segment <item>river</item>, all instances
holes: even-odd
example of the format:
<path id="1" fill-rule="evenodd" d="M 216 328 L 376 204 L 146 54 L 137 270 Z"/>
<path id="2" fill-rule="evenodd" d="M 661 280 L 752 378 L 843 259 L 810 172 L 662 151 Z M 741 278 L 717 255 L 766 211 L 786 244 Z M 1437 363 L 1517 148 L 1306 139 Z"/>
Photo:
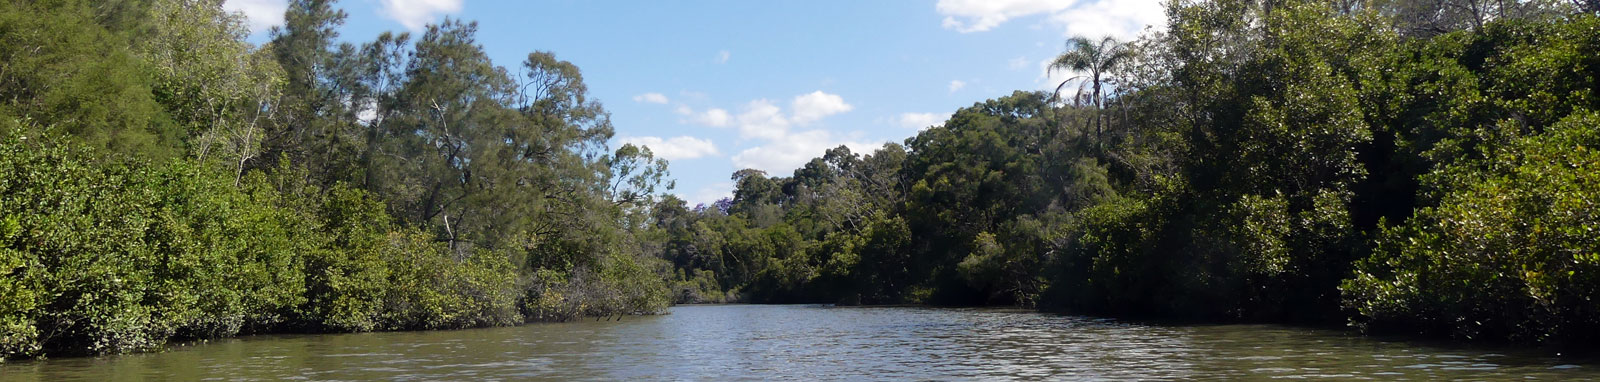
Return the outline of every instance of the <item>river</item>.
<path id="1" fill-rule="evenodd" d="M 1211 380 L 1319 379 L 1330 380 L 1567 380 L 1600 379 L 1600 366 L 1531 351 L 1429 345 L 1412 341 L 1383 341 L 1339 331 L 1266 325 L 1154 325 L 1013 310 L 880 307 L 729 305 L 673 307 L 670 315 L 473 330 L 319 335 L 256 336 L 177 346 L 166 352 L 93 358 L 62 358 L 0 365 L 0 379 L 53 381 L 182 380 L 274 381 L 279 380 L 466 380 L 474 381 L 573 380 Z"/>

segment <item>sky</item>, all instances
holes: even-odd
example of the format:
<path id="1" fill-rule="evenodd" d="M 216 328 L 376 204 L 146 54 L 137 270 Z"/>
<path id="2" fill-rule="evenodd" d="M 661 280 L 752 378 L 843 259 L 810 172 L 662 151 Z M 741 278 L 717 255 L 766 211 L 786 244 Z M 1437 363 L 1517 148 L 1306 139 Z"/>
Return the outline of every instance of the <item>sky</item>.
<path id="1" fill-rule="evenodd" d="M 940 125 L 954 110 L 1020 90 L 1052 89 L 1070 73 L 1047 73 L 1048 62 L 1065 50 L 1065 39 L 1074 35 L 1132 38 L 1148 28 L 1165 28 L 1161 0 L 703 1 L 345 0 L 335 5 L 350 14 L 339 39 L 354 43 L 368 42 L 384 31 L 419 31 L 447 17 L 478 22 L 478 40 L 495 64 L 514 70 L 533 51 L 548 51 L 580 68 L 591 97 L 599 100 L 611 114 L 616 133 L 612 148 L 628 143 L 648 145 L 657 157 L 668 159 L 676 187 L 671 192 L 696 205 L 732 195 L 731 173 L 751 167 L 784 177 L 829 148 L 845 145 L 864 155 L 889 142 L 899 143 L 928 126 Z M 268 28 L 282 23 L 286 0 L 226 0 L 224 7 L 247 16 L 253 43 L 265 42 Z"/>

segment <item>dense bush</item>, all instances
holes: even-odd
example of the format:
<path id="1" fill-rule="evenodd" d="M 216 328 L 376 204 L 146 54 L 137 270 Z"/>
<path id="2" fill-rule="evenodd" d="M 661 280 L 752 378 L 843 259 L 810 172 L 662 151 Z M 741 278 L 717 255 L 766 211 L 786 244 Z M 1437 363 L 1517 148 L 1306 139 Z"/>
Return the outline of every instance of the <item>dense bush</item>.
<path id="1" fill-rule="evenodd" d="M 1491 21 L 1445 11 L 1424 23 L 1404 4 L 1216 0 L 1173 3 L 1167 28 L 1126 43 L 1074 38 L 1056 64 L 1088 73 L 1078 95 L 1019 92 L 957 110 L 947 122 L 864 156 L 837 147 L 786 177 L 745 169 L 734 174 L 735 196 L 711 206 L 657 208 L 656 217 L 667 237 L 664 252 L 682 275 L 707 275 L 756 302 L 1012 304 L 1098 314 L 1231 321 L 1353 322 L 1362 328 L 1464 337 L 1583 343 L 1600 333 L 1595 317 L 1596 185 L 1594 158 L 1600 101 L 1600 19 L 1558 3 L 1519 3 Z"/>
<path id="2" fill-rule="evenodd" d="M 631 314 L 653 314 L 663 311 L 671 302 L 667 282 L 649 264 L 660 260 L 640 258 L 614 252 L 594 267 L 578 267 L 569 275 L 546 269 L 533 274 L 519 307 L 522 313 L 531 320 L 544 321 L 569 321 L 588 316 L 604 317 Z"/>
<path id="3" fill-rule="evenodd" d="M 153 349 L 169 341 L 263 332 L 439 329 L 658 313 L 672 302 L 763 302 L 1008 304 L 1100 314 L 1253 321 L 1352 322 L 1366 329 L 1514 340 L 1583 342 L 1600 337 L 1596 306 L 1600 195 L 1600 18 L 1558 2 L 1498 4 L 1492 20 L 1447 11 L 1419 20 L 1410 2 L 1177 1 L 1168 8 L 1169 27 L 1130 41 L 1074 39 L 1052 67 L 1091 72 L 1077 94 L 1020 91 L 955 111 L 948 121 L 867 153 L 832 148 L 787 176 L 748 169 L 733 173 L 734 197 L 698 207 L 659 193 L 667 167 L 645 147 L 607 148 L 613 130 L 607 112 L 591 97 L 576 65 L 533 51 L 516 71 L 495 65 L 475 40 L 476 24 L 455 20 L 357 45 L 336 43 L 345 14 L 324 0 L 296 0 L 261 48 L 245 43 L 243 23 L 216 0 L 61 1 L 8 2 L 0 21 L 0 118 L 0 357 L 112 353 Z"/>
<path id="4" fill-rule="evenodd" d="M 1361 314 L 1357 323 L 1375 331 L 1416 330 L 1460 337 L 1583 343 L 1600 337 L 1600 308 L 1592 300 L 1600 295 L 1600 203 L 1600 119 L 1600 115 L 1584 111 L 1552 125 L 1540 135 L 1519 138 L 1509 144 L 1492 149 L 1482 166 L 1462 165 L 1443 168 L 1436 180 L 1445 191 L 1437 206 L 1422 208 L 1406 223 L 1384 230 L 1377 253 L 1360 263 L 1355 277 L 1344 284 L 1347 303 Z"/>
<path id="5" fill-rule="evenodd" d="M 12 119 L 3 131 L 0 209 L 27 212 L 7 215 L 4 221 L 5 357 L 41 354 L 110 353 L 152 349 L 172 339 L 226 337 L 237 333 L 295 329 L 348 331 L 450 328 L 518 324 L 516 271 L 505 256 L 483 250 L 461 253 L 423 233 L 395 227 L 381 205 L 357 190 L 338 187 L 324 194 L 317 190 L 295 189 L 306 194 L 281 193 L 277 187 L 295 183 L 254 173 L 237 189 L 226 172 L 211 172 L 183 162 L 163 167 L 97 164 L 87 160 L 93 153 L 71 148 L 67 141 L 48 134 L 32 134 Z"/>
<path id="6" fill-rule="evenodd" d="M 1354 277 L 1343 283 L 1345 305 L 1359 314 L 1351 322 L 1373 331 L 1420 332 L 1452 337 L 1578 344 L 1597 338 L 1593 301 L 1595 297 L 1593 257 L 1600 234 L 1595 231 L 1596 170 L 1593 152 L 1600 129 L 1598 88 L 1600 19 L 1582 15 L 1561 23 L 1502 22 L 1473 33 L 1454 33 L 1416 45 L 1422 55 L 1393 57 L 1395 67 L 1375 89 L 1385 95 L 1401 95 L 1373 113 L 1392 122 L 1409 162 L 1432 164 L 1428 171 L 1415 171 L 1420 207 L 1407 219 L 1378 224 L 1377 248 L 1370 258 L 1358 262 Z"/>
<path id="7" fill-rule="evenodd" d="M 345 15 L 325 0 L 296 0 L 262 47 L 249 44 L 242 15 L 225 11 L 220 0 L 109 1 L 7 1 L 0 14 L 0 121 L 0 293 L 0 358 L 143 351 L 173 340 L 215 338 L 243 333 L 435 329 L 517 324 L 525 321 L 662 312 L 668 302 L 668 268 L 651 253 L 653 232 L 643 227 L 667 169 L 647 148 L 626 145 L 613 151 L 606 147 L 613 131 L 607 114 L 587 93 L 579 69 L 547 52 L 532 52 L 515 72 L 493 64 L 475 41 L 476 24 L 455 20 L 429 26 L 413 44 L 408 35 L 385 34 L 361 46 L 334 41 Z M 548 84 L 534 92 L 520 82 Z"/>

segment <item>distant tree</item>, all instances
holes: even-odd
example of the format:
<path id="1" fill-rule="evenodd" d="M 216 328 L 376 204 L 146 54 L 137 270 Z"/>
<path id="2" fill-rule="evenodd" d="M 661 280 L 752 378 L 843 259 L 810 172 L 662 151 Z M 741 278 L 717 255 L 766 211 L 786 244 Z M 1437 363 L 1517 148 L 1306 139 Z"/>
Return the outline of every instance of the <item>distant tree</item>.
<path id="1" fill-rule="evenodd" d="M 1097 110 L 1094 121 L 1097 139 L 1101 133 L 1101 120 L 1098 110 L 1104 107 L 1104 86 L 1107 82 L 1106 75 L 1130 57 L 1129 51 L 1123 48 L 1123 43 L 1112 37 L 1108 36 L 1095 43 L 1085 36 L 1076 36 L 1067 41 L 1067 51 L 1058 56 L 1049 66 L 1049 71 L 1064 70 L 1077 73 L 1086 73 L 1064 81 L 1056 88 L 1053 99 L 1058 99 L 1062 88 L 1075 81 L 1084 81 L 1093 88 L 1089 101 Z M 1075 99 L 1081 99 L 1083 91 L 1081 87 Z"/>
<path id="2" fill-rule="evenodd" d="M 712 206 L 718 211 L 722 214 L 726 215 L 731 211 L 733 204 L 733 199 L 728 197 L 724 197 L 713 202 Z"/>
<path id="3" fill-rule="evenodd" d="M 1600 10 L 1600 1 L 1590 0 L 1570 0 L 1570 7 L 1567 1 L 1549 0 L 1506 1 L 1502 0 L 1366 0 L 1352 2 L 1377 11 L 1391 18 L 1401 34 L 1414 37 L 1428 37 L 1460 30 L 1477 30 L 1496 20 L 1517 19 L 1549 19 L 1576 11 L 1587 11 L 1592 13 Z"/>

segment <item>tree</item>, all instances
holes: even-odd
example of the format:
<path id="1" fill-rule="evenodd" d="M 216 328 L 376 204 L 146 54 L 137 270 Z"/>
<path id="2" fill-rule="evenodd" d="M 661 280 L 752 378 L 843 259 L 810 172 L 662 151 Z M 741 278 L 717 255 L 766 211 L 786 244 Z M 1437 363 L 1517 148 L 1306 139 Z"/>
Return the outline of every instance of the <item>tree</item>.
<path id="1" fill-rule="evenodd" d="M 59 126 L 80 144 L 107 149 L 104 154 L 117 158 L 182 158 L 187 131 L 166 114 L 166 105 L 154 93 L 149 64 L 122 31 L 109 29 L 97 24 L 91 2 L 63 1 L 59 2 L 10 2 L 0 9 L 0 95 L 0 113 L 35 121 L 41 126 Z"/>
<path id="2" fill-rule="evenodd" d="M 405 71 L 408 66 L 411 53 L 408 33 L 393 34 L 385 31 L 373 41 L 362 45 L 359 49 L 359 58 L 347 61 L 348 78 L 343 79 L 355 90 L 351 101 L 357 108 L 364 129 L 358 167 L 362 173 L 352 180 L 369 192 L 376 192 L 384 174 L 379 167 L 380 157 L 391 153 L 383 143 L 393 138 L 387 123 L 402 111 L 397 91 L 405 83 Z"/>
<path id="3" fill-rule="evenodd" d="M 1478 30 L 1490 23 L 1500 20 L 1523 19 L 1548 19 L 1580 11 L 1594 12 L 1600 9 L 1600 2 L 1592 0 L 1530 0 L 1516 1 L 1494 0 L 1354 0 L 1349 8 L 1371 9 L 1386 15 L 1404 36 L 1428 38 L 1451 32 L 1465 30 Z"/>
<path id="4" fill-rule="evenodd" d="M 243 39 L 247 32 L 240 16 L 223 11 L 220 1 L 204 0 L 159 0 L 149 10 L 154 33 L 139 41 L 142 52 L 156 69 L 156 90 L 173 115 L 189 128 L 190 146 L 194 156 L 203 161 L 212 156 L 227 158 L 234 170 L 236 185 L 243 176 L 247 163 L 259 154 L 265 126 L 271 125 L 282 98 L 283 74 L 277 63 L 261 51 L 254 51 Z"/>
<path id="5" fill-rule="evenodd" d="M 335 0 L 295 0 L 288 3 L 283 25 L 268 30 L 271 40 L 265 49 L 270 51 L 284 71 L 284 97 L 276 128 L 268 131 L 263 144 L 263 154 L 273 162 L 280 156 L 287 156 L 292 162 L 312 168 L 325 184 L 352 176 L 363 143 L 362 134 L 356 123 L 357 102 L 362 100 L 351 76 L 338 71 L 366 58 L 353 53 L 353 47 L 335 47 L 339 29 L 348 14 L 333 7 Z"/>
<path id="6" fill-rule="evenodd" d="M 1102 38 L 1099 42 L 1095 42 L 1084 36 L 1075 36 L 1067 41 L 1067 50 L 1052 61 L 1048 71 L 1064 70 L 1074 72 L 1087 72 L 1087 74 L 1074 77 L 1062 82 L 1055 90 L 1053 100 L 1058 98 L 1063 87 L 1074 81 L 1085 81 L 1092 86 L 1090 101 L 1097 111 L 1095 118 L 1096 137 L 1100 138 L 1102 126 L 1101 117 L 1098 111 L 1103 109 L 1105 99 L 1102 87 L 1110 81 L 1103 77 L 1115 69 L 1130 57 L 1129 51 L 1123 47 L 1122 43 L 1110 36 Z M 1081 99 L 1083 92 L 1081 87 L 1075 99 Z"/>
<path id="7" fill-rule="evenodd" d="M 627 209 L 641 208 L 647 210 L 655 203 L 654 199 L 657 192 L 657 187 L 662 187 L 666 192 L 674 188 L 675 181 L 662 181 L 670 175 L 667 159 L 656 159 L 649 148 L 625 143 L 621 148 L 617 149 L 614 154 L 600 159 L 610 170 L 607 175 L 608 185 L 607 194 L 612 202 L 619 207 Z"/>
<path id="8" fill-rule="evenodd" d="M 501 106 L 499 100 L 509 83 L 503 72 L 494 67 L 475 41 L 476 24 L 448 20 L 440 25 L 431 25 L 416 45 L 414 58 L 407 69 L 407 81 L 398 92 L 398 103 L 403 112 L 388 128 L 396 157 L 387 162 L 392 166 L 387 172 L 396 176 L 384 189 L 394 201 L 400 216 L 415 224 L 439 227 L 447 240 L 454 242 L 464 238 L 456 229 L 466 217 L 468 199 L 486 190 L 477 168 L 493 165 L 489 160 L 474 160 L 497 139 L 493 123 Z"/>
<path id="9" fill-rule="evenodd" d="M 646 224 L 668 165 L 644 148 L 626 145 L 612 152 L 610 116 L 586 92 L 578 67 L 547 52 L 533 52 L 516 78 L 490 61 L 475 41 L 475 24 L 450 20 L 431 27 L 415 45 L 407 34 L 385 33 L 369 44 L 334 44 L 344 15 L 327 0 L 294 0 L 268 46 L 248 44 L 241 15 L 224 11 L 221 0 L 8 1 L 0 10 L 0 191 L 0 316 L 0 358 L 115 353 L 159 348 L 173 339 L 208 339 L 243 333 L 428 329 L 517 324 L 532 319 L 659 312 L 667 301 L 667 270 L 656 231 L 706 232 L 681 200 L 669 199 L 659 207 L 670 222 L 661 229 Z M 701 240 L 679 242 L 708 269 L 721 269 L 721 236 L 709 231 Z M 762 240 L 758 248 L 782 248 L 800 272 L 811 268 L 805 253 L 796 234 L 786 241 Z M 746 255 L 756 272 L 778 262 Z M 713 285 L 717 275 L 700 271 L 694 281 Z M 778 226 L 740 239 L 786 232 Z"/>

